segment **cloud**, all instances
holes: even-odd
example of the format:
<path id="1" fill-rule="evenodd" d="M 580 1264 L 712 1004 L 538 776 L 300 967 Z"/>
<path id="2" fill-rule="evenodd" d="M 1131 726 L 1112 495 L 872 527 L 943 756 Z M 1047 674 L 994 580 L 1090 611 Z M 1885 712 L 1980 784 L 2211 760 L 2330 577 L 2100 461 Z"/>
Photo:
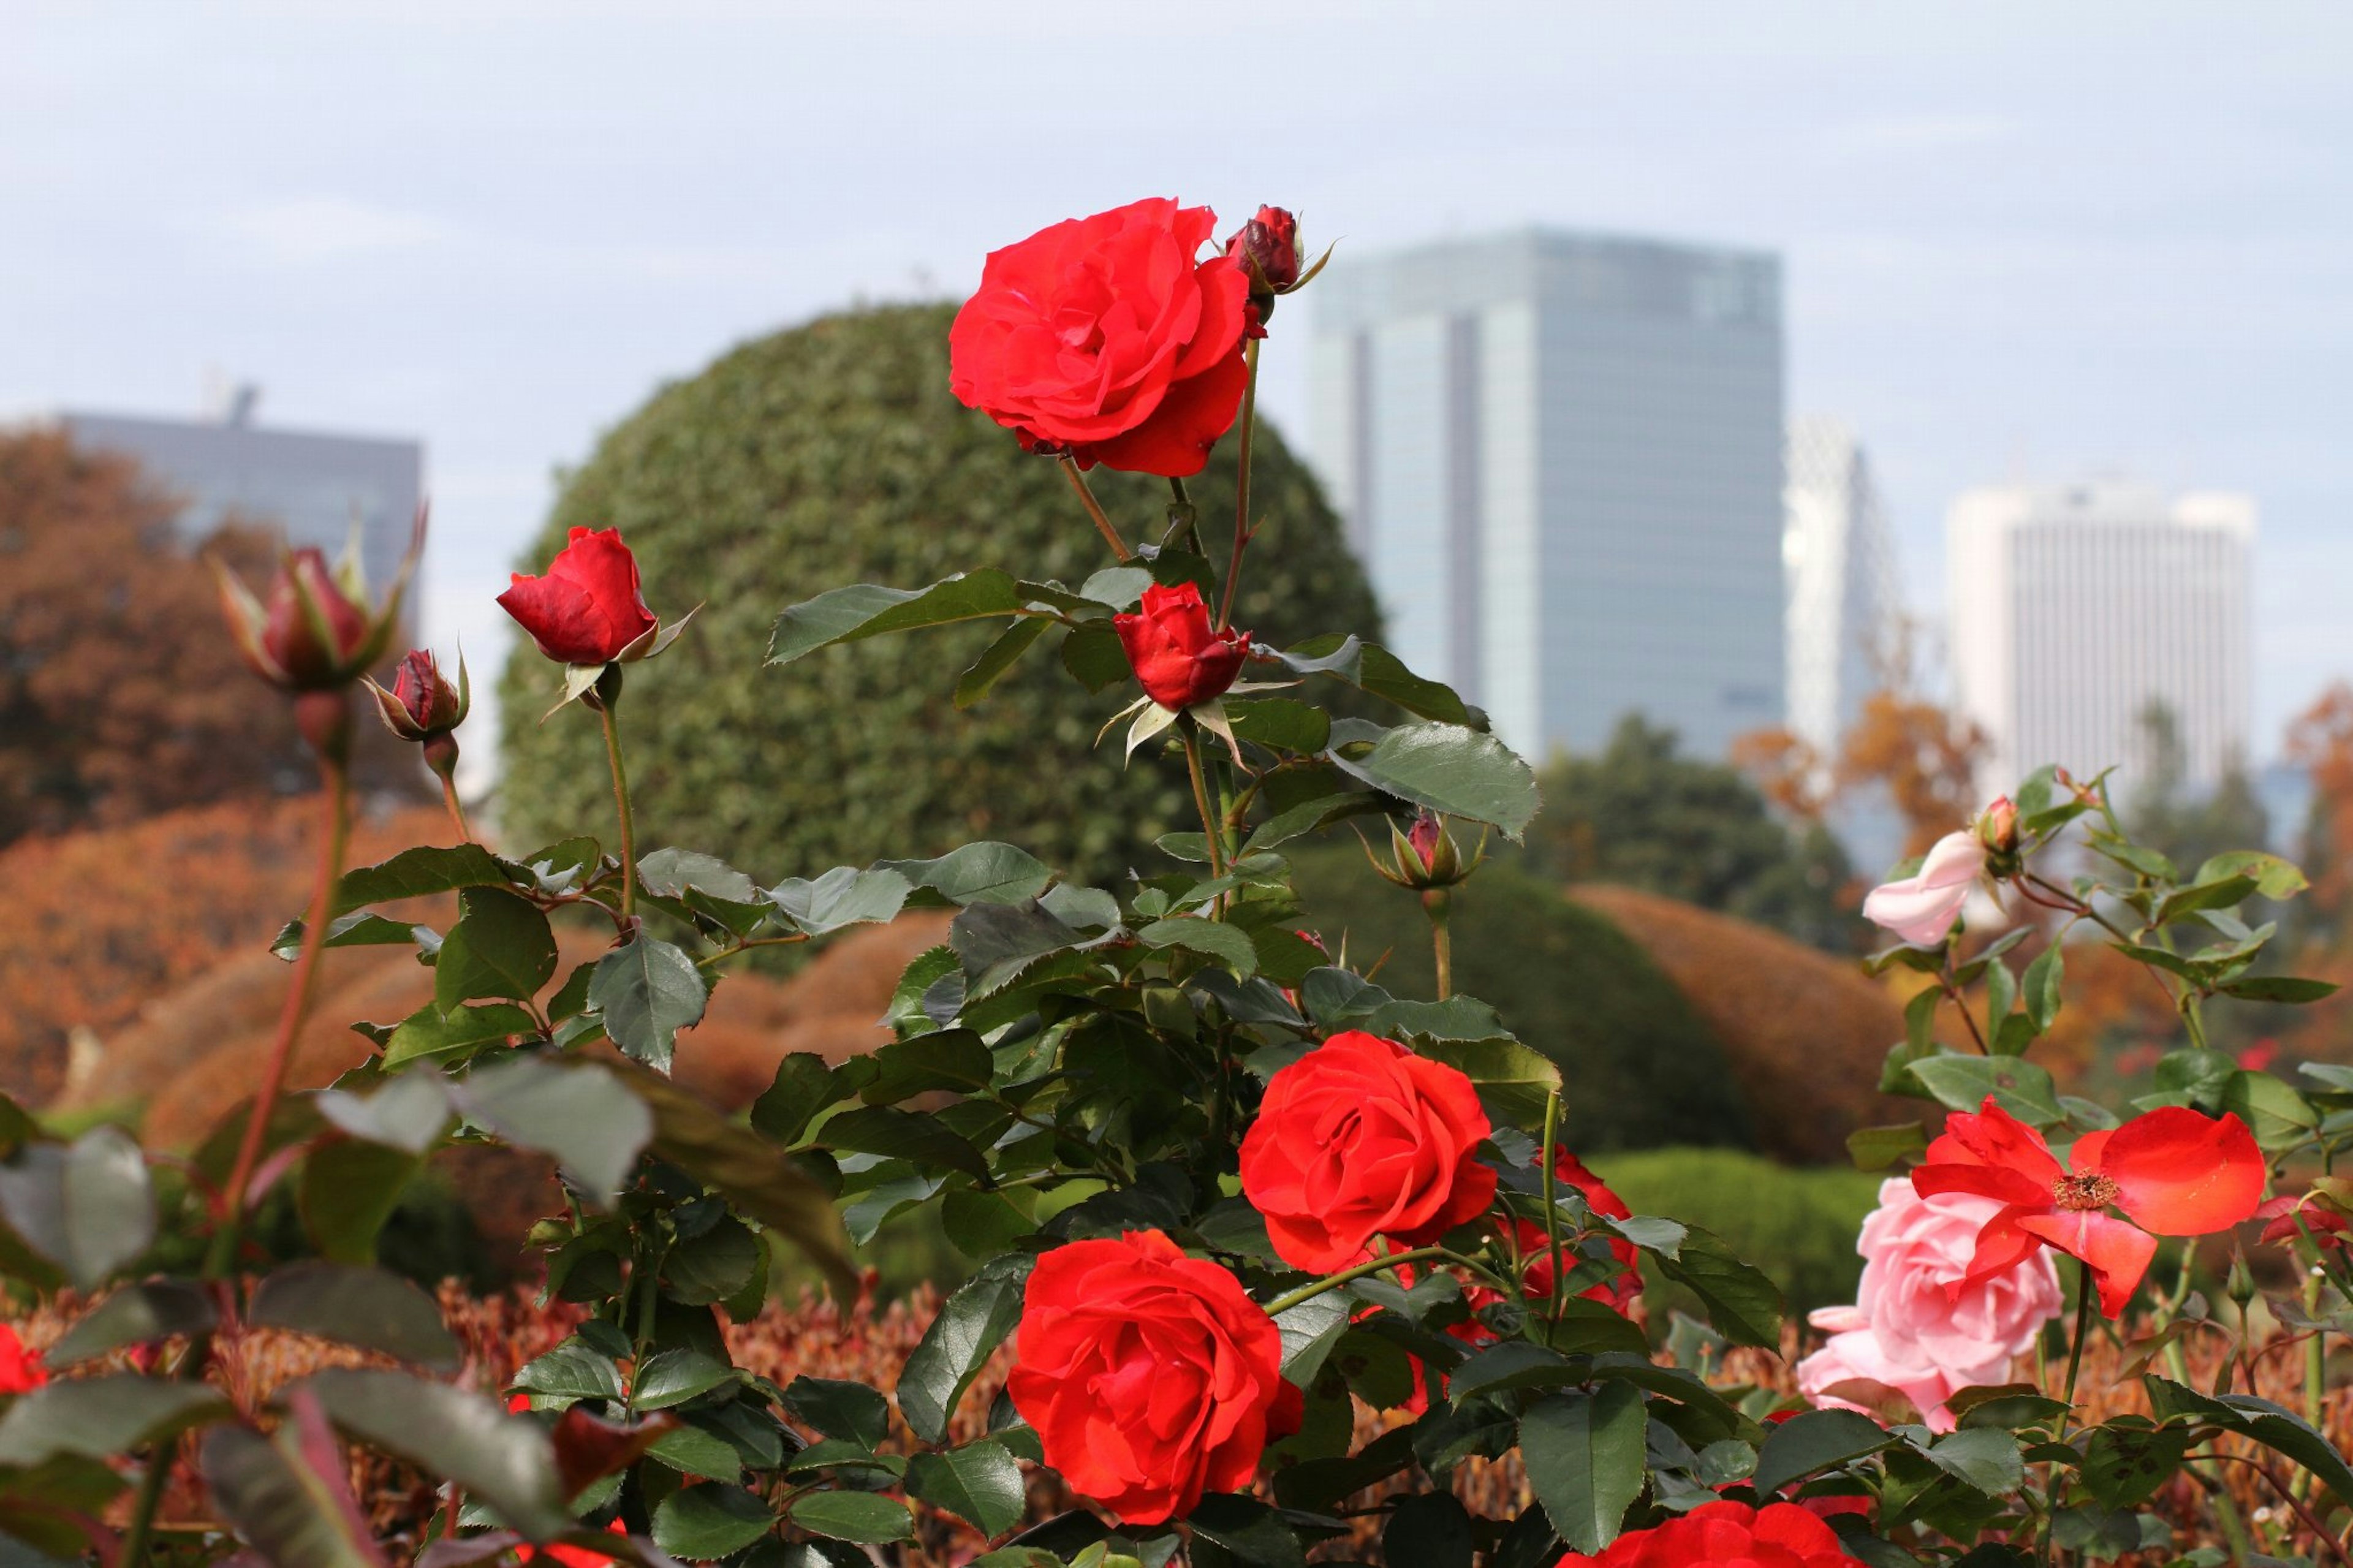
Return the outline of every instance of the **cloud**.
<path id="1" fill-rule="evenodd" d="M 447 226 L 433 217 L 339 196 L 312 196 L 269 204 L 228 215 L 223 226 L 233 237 L 261 251 L 271 260 L 284 264 L 307 265 L 427 245 L 448 237 Z"/>

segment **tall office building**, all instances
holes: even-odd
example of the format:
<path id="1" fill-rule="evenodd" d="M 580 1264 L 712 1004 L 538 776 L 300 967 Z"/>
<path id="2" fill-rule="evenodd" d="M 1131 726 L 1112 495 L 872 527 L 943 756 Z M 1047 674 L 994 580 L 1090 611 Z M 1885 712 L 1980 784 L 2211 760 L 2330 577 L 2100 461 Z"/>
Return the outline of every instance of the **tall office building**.
<path id="1" fill-rule="evenodd" d="M 1779 261 L 1770 255 L 1591 235 L 1535 231 L 1434 245 L 1383 258 L 1337 259 L 1313 289 L 1312 447 L 1383 605 L 1394 650 L 1412 667 L 1448 680 L 1489 711 L 1498 734 L 1525 753 L 1597 750 L 1629 710 L 1673 727 L 1695 753 L 1720 755 L 1738 733 L 1783 720 L 1782 350 Z"/>
<path id="2" fill-rule="evenodd" d="M 290 546 L 317 546 L 335 561 L 357 528 L 362 563 L 370 589 L 379 592 L 391 581 L 408 545 L 423 485 L 423 447 L 417 441 L 259 428 L 251 422 L 256 393 L 246 387 L 236 392 L 215 420 L 184 420 L 76 412 L 59 413 L 56 422 L 77 445 L 131 456 L 184 504 L 174 525 L 184 540 L 194 543 L 233 517 L 282 531 Z"/>
<path id="3" fill-rule="evenodd" d="M 1883 679 L 1882 663 L 1891 653 L 1899 602 L 1893 551 L 1883 505 L 1864 455 L 1849 428 L 1835 419 L 1809 416 L 1790 422 L 1787 452 L 1783 555 L 1786 586 L 1787 727 L 1826 759 L 1833 757 L 1865 699 Z"/>
<path id="4" fill-rule="evenodd" d="M 2188 493 L 2171 500 L 2147 486 L 2107 480 L 2084 485 L 1982 489 L 1966 492 L 1952 504 L 1947 520 L 1949 641 L 1960 704 L 1994 741 L 1981 781 L 1987 792 L 2011 786 L 2022 773 L 2051 762 L 2086 776 L 2110 764 L 2138 772 L 2150 764 L 2142 717 L 2155 702 L 2171 710 L 2190 784 L 2212 784 L 2233 761 L 2246 761 L 2250 700 L 2249 558 L 2257 516 L 2251 498 L 2225 493 Z"/>

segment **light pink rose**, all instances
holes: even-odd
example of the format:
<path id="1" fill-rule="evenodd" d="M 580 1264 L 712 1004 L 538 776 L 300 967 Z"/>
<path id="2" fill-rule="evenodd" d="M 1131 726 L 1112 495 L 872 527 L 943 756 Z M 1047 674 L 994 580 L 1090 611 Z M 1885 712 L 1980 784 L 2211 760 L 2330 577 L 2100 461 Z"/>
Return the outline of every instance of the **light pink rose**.
<path id="1" fill-rule="evenodd" d="M 1862 908 L 1865 917 L 1911 945 L 1927 947 L 1941 942 L 1949 933 L 1984 868 L 1986 849 L 1976 832 L 1962 831 L 1947 835 L 1933 846 L 1916 874 L 1881 884 L 1867 896 Z"/>
<path id="2" fill-rule="evenodd" d="M 2047 1252 L 2040 1251 L 2007 1271 L 1960 1289 L 1982 1226 L 2001 1206 L 1993 1200 L 1958 1193 L 1922 1198 L 1906 1179 L 1883 1182 L 1880 1206 L 1863 1221 L 1857 1250 L 1866 1259 L 1854 1306 L 1819 1310 L 1810 1321 L 1833 1334 L 1824 1347 L 1796 1368 L 1800 1392 L 1818 1405 L 1862 1408 L 1825 1392 L 1841 1383 L 1862 1379 L 1903 1392 L 1936 1430 L 1950 1430 L 1954 1420 L 1946 1402 L 1961 1388 L 2006 1383 L 2012 1360 L 2031 1348 L 2038 1331 L 2063 1305 L 2057 1275 Z"/>

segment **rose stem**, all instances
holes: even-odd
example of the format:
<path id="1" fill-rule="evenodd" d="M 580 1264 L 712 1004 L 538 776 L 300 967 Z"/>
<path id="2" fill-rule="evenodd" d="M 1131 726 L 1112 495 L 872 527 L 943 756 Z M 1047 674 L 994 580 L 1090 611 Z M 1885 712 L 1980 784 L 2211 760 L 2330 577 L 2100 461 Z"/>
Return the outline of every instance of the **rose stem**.
<path id="1" fill-rule="evenodd" d="M 619 826 L 622 879 L 620 892 L 620 913 L 625 922 L 633 917 L 637 876 L 631 801 L 617 730 L 617 689 L 601 702 L 601 717 Z"/>
<path id="2" fill-rule="evenodd" d="M 1226 870 L 1220 829 L 1210 803 L 1199 747 L 1197 727 L 1188 720 L 1183 726 L 1180 732 L 1196 805 L 1202 820 L 1212 877 L 1222 877 Z"/>
<path id="3" fill-rule="evenodd" d="M 1221 594 L 1216 629 L 1223 631 L 1229 623 L 1244 552 L 1253 532 L 1249 526 L 1252 443 L 1255 421 L 1255 393 L 1259 363 L 1259 341 L 1250 339 L 1244 350 L 1248 374 L 1240 409 L 1234 543 Z"/>
<path id="4" fill-rule="evenodd" d="M 445 805 L 463 842 L 471 843 L 475 841 L 454 784 L 454 777 L 444 775 L 441 782 Z"/>
<path id="5" fill-rule="evenodd" d="M 1107 516 L 1093 494 L 1074 458 L 1066 453 L 1061 459 L 1062 468 L 1101 534 L 1110 545 L 1117 560 L 1124 563 L 1134 560 L 1134 554 Z"/>
<path id="6" fill-rule="evenodd" d="M 1548 1253 L 1552 1268 L 1549 1318 L 1556 1326 L 1558 1322 L 1562 1302 L 1563 1268 L 1556 1188 L 1556 1169 L 1560 1097 L 1557 1089 L 1548 1092 L 1540 1152 Z"/>

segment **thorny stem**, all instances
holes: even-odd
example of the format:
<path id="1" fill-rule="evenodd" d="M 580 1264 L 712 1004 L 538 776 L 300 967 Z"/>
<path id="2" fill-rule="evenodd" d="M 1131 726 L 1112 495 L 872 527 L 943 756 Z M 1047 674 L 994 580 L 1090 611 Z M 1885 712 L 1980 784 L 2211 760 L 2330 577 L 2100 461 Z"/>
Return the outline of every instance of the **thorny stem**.
<path id="1" fill-rule="evenodd" d="M 621 869 L 620 912 L 624 923 L 633 917 L 637 878 L 632 807 L 617 728 L 616 702 L 608 700 L 602 704 L 601 716 L 619 825 Z"/>
<path id="2" fill-rule="evenodd" d="M 1255 421 L 1254 411 L 1260 344 L 1254 338 L 1245 347 L 1247 375 L 1239 422 L 1240 431 L 1234 542 L 1221 593 L 1216 629 L 1223 631 L 1229 624 L 1244 553 L 1254 531 L 1250 527 L 1250 514 L 1252 445 Z"/>
<path id="3" fill-rule="evenodd" d="M 445 805 L 463 842 L 471 843 L 475 840 L 457 791 L 452 775 L 443 775 L 441 782 Z"/>
<path id="4" fill-rule="evenodd" d="M 1180 732 L 1196 805 L 1201 818 L 1213 877 L 1222 877 L 1226 870 L 1221 828 L 1211 803 L 1200 752 L 1198 727 L 1188 721 L 1181 726 Z"/>
<path id="5" fill-rule="evenodd" d="M 1273 1317 L 1315 1297 L 1359 1279 L 1401 1264 L 1440 1259 L 1463 1267 L 1499 1285 L 1505 1284 L 1484 1267 L 1445 1247 L 1434 1246 L 1380 1256 L 1285 1293 L 1265 1305 L 1264 1311 Z"/>
<path id="6" fill-rule="evenodd" d="M 348 759 L 332 754 L 321 755 L 323 828 L 303 938 L 259 1089 L 227 1181 L 220 1194 L 221 1215 L 207 1254 L 206 1271 L 208 1278 L 220 1279 L 232 1270 L 248 1192 L 275 1106 L 282 1091 L 293 1048 L 315 988 L 319 962 L 332 920 L 333 899 L 349 833 Z"/>
<path id="7" fill-rule="evenodd" d="M 1134 559 L 1134 552 L 1120 535 L 1093 494 L 1074 458 L 1066 453 L 1060 461 L 1066 477 L 1082 501 L 1099 531 L 1112 549 L 1117 560 L 1124 563 Z"/>

